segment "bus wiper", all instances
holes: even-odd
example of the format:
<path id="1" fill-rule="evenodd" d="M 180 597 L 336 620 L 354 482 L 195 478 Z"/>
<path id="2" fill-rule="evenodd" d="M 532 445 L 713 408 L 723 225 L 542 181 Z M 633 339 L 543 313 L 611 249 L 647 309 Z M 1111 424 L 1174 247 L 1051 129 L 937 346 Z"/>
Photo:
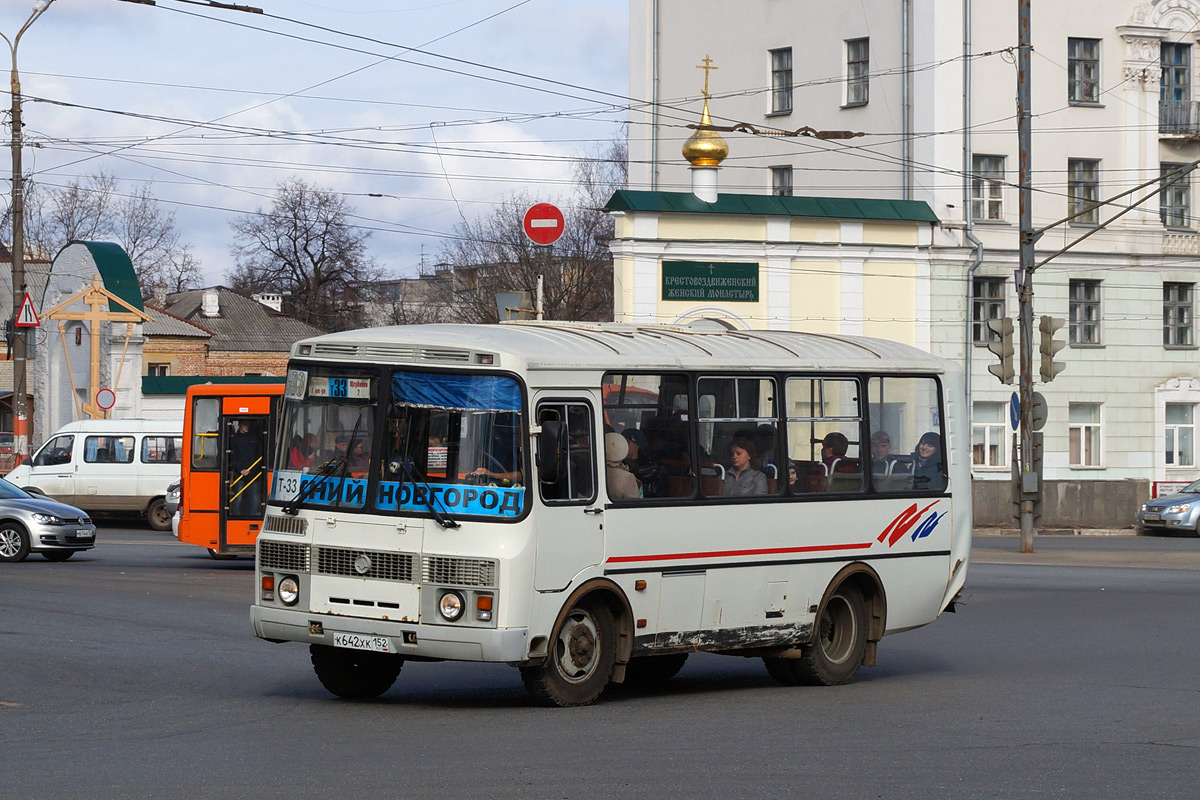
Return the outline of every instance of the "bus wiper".
<path id="1" fill-rule="evenodd" d="M 426 490 L 424 497 L 426 505 L 434 519 L 441 527 L 454 529 L 462 527 L 458 522 L 436 508 L 433 499 L 434 493 L 426 478 L 415 465 L 410 466 L 407 457 L 402 462 L 403 471 L 413 480 L 419 480 Z"/>
<path id="2" fill-rule="evenodd" d="M 284 513 L 294 516 L 298 513 L 300 504 L 304 503 L 317 489 L 324 485 L 329 476 L 339 467 L 338 458 L 334 457 L 323 465 L 310 482 L 305 485 L 294 499 L 281 506 Z"/>

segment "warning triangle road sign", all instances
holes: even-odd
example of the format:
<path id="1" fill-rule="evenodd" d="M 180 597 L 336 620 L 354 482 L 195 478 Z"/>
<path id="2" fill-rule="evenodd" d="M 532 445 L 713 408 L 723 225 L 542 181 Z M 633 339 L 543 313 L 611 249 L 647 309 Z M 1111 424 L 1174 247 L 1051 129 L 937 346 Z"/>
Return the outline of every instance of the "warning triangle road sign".
<path id="1" fill-rule="evenodd" d="M 30 295 L 26 292 L 16 319 L 14 324 L 19 327 L 36 327 L 40 326 L 40 321 L 36 312 Z"/>

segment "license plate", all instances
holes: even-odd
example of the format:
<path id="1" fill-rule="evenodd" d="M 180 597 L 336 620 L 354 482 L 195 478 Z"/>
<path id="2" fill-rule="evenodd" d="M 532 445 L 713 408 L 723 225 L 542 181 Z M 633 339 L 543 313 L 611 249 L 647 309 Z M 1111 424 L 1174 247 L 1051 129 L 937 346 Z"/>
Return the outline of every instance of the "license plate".
<path id="1" fill-rule="evenodd" d="M 335 633 L 333 639 L 334 645 L 339 647 L 385 653 L 392 652 L 389 638 L 380 636 L 369 636 L 341 633 Z"/>
<path id="2" fill-rule="evenodd" d="M 1161 515 L 1156 513 L 1148 513 L 1143 515 L 1144 520 L 1149 520 L 1156 521 L 1161 520 Z"/>
<path id="3" fill-rule="evenodd" d="M 74 534 L 79 538 L 92 538 L 94 535 L 94 531 L 87 529 L 78 529 Z"/>

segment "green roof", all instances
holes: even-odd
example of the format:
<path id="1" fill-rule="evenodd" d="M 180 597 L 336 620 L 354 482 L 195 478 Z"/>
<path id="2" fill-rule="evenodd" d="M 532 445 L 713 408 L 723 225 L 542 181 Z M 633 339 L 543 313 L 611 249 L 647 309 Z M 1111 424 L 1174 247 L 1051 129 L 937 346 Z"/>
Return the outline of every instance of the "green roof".
<path id="1" fill-rule="evenodd" d="M 108 242 L 76 241 L 67 244 L 81 244 L 89 250 L 101 275 L 105 288 L 139 311 L 144 311 L 140 284 L 128 254 L 119 244 Z M 110 299 L 110 311 L 119 312 L 127 310 Z"/>
<path id="2" fill-rule="evenodd" d="M 184 395 L 190 386 L 209 383 L 220 385 L 243 384 L 271 384 L 278 385 L 286 383 L 286 378 L 282 376 L 142 376 L 142 395 Z"/>
<path id="3" fill-rule="evenodd" d="M 707 203 L 691 193 L 620 190 L 614 194 L 605 207 L 605 211 L 659 212 L 689 214 L 705 213 L 737 215 L 777 216 L 887 221 L 938 222 L 937 216 L 925 201 L 823 197 L 776 196 L 737 194 L 719 194 L 716 203 Z"/>

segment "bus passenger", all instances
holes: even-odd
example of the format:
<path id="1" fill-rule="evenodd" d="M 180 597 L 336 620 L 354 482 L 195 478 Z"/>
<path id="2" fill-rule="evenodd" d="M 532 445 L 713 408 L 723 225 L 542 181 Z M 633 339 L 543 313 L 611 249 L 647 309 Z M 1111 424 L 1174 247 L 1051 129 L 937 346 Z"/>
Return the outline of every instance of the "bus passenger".
<path id="1" fill-rule="evenodd" d="M 891 453 L 890 435 L 885 430 L 877 430 L 871 436 L 870 445 L 872 460 L 872 471 L 877 475 L 890 475 L 895 470 L 905 471 L 905 464 L 902 458 Z"/>
<path id="2" fill-rule="evenodd" d="M 927 432 L 921 436 L 913 456 L 914 489 L 940 490 L 945 488 L 945 470 L 943 460 L 940 434 L 933 432 Z"/>
<path id="3" fill-rule="evenodd" d="M 629 445 L 626 439 L 619 434 L 613 432 L 604 434 L 607 491 L 611 500 L 635 499 L 639 497 L 639 491 L 637 482 L 634 476 L 630 473 L 622 462 L 629 453 Z"/>
<path id="4" fill-rule="evenodd" d="M 738 438 L 730 444 L 731 467 L 726 476 L 722 494 L 726 496 L 743 496 L 766 495 L 768 491 L 767 479 L 764 473 L 753 467 L 752 463 L 756 457 L 754 445 L 748 439 Z"/>
<path id="5" fill-rule="evenodd" d="M 303 437 L 296 433 L 291 440 L 288 457 L 288 464 L 290 469 L 303 469 L 312 465 L 313 457 L 313 447 L 316 438 L 310 433 Z"/>
<path id="6" fill-rule="evenodd" d="M 641 485 L 641 496 L 646 498 L 665 497 L 669 495 L 669 476 L 664 466 L 653 459 L 648 441 L 643 433 L 635 428 L 627 428 L 620 434 L 627 440 L 629 453 L 623 462 Z"/>

